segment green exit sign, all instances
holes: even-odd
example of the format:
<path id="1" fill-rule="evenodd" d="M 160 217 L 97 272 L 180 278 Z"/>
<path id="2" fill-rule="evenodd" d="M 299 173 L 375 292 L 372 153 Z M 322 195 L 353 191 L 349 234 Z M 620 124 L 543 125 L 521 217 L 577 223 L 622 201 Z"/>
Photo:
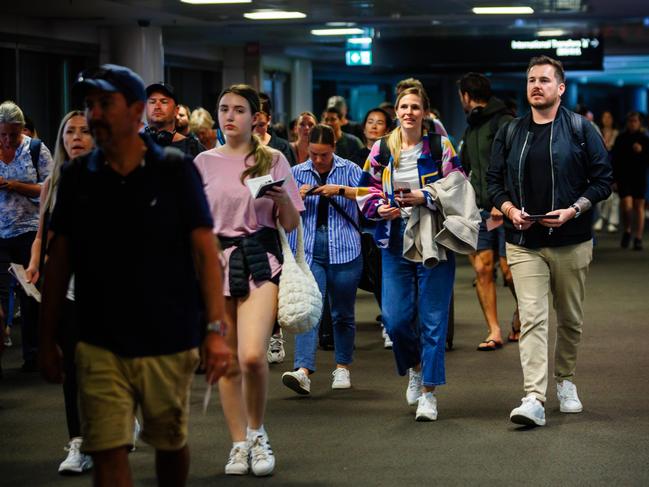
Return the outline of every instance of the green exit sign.
<path id="1" fill-rule="evenodd" d="M 346 50 L 346 65 L 351 66 L 372 65 L 372 52 L 369 50 Z"/>

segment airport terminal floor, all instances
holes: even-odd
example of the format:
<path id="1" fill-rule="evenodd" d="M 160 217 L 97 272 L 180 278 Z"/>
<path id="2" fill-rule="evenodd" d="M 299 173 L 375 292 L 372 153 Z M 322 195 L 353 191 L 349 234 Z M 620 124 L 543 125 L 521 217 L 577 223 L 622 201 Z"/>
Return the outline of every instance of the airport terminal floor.
<path id="1" fill-rule="evenodd" d="M 576 380 L 584 407 L 583 414 L 560 414 L 553 384 L 549 386 L 546 408 L 547 426 L 533 429 L 513 425 L 507 416 L 522 398 L 522 377 L 517 344 L 507 344 L 500 350 L 483 354 L 475 351 L 486 330 L 472 283 L 473 271 L 465 258 L 459 258 L 455 288 L 455 324 L 454 349 L 447 354 L 447 385 L 438 389 L 439 419 L 435 422 L 415 423 L 414 408 L 407 406 L 404 395 L 407 379 L 396 375 L 391 351 L 384 350 L 379 328 L 374 320 L 378 311 L 372 296 L 360 292 L 357 301 L 357 338 L 351 390 L 330 390 L 330 371 L 334 368 L 333 352 L 318 351 L 318 372 L 312 377 L 311 396 L 299 397 L 281 384 L 281 373 L 291 368 L 293 341 L 289 338 L 285 363 L 272 365 L 266 427 L 272 439 L 278 465 L 272 478 L 226 477 L 223 469 L 231 445 L 217 397 L 213 397 L 207 415 L 202 415 L 204 376 L 196 376 L 191 397 L 190 444 L 192 458 L 188 486 L 306 486 L 541 485 L 596 485 L 649 486 L 649 354 L 646 350 L 649 336 L 649 261 L 646 253 L 619 249 L 617 236 L 599 235 L 588 279 L 584 330 Z M 20 338 L 16 329 L 13 347 L 6 350 L 2 359 L 4 377 L 0 382 L 0 486 L 90 486 L 90 474 L 75 478 L 58 476 L 57 469 L 67 440 L 61 387 L 47 384 L 36 374 L 20 373 Z M 142 442 L 129 457 L 136 486 L 155 486 L 154 450 Z M 512 299 L 507 289 L 499 284 L 498 297 L 499 317 L 504 333 L 511 317 Z"/>

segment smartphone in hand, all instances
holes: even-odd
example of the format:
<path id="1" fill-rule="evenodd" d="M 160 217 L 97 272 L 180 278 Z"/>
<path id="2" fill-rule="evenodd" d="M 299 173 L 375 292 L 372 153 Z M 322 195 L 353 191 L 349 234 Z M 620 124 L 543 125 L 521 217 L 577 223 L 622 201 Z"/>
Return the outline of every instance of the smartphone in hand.
<path id="1" fill-rule="evenodd" d="M 522 219 L 529 221 L 548 220 L 558 219 L 560 215 L 558 214 L 546 215 L 548 214 L 537 214 L 535 215 L 524 215 L 523 214 Z"/>

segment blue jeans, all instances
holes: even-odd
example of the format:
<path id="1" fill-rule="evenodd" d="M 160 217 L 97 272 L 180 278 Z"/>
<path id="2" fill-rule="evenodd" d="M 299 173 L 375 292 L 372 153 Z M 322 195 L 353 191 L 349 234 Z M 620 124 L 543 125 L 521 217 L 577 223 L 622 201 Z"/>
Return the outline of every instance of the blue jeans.
<path id="1" fill-rule="evenodd" d="M 362 255 L 347 263 L 341 264 L 329 264 L 329 249 L 328 232 L 326 227 L 319 227 L 316 232 L 311 268 L 324 300 L 325 292 L 328 296 L 331 310 L 336 363 L 342 365 L 352 364 L 353 356 L 355 329 L 355 305 L 356 291 L 362 272 Z M 315 359 L 318 342 L 318 331 L 320 323 L 310 331 L 296 335 L 294 368 L 306 368 L 312 372 L 316 370 Z"/>
<path id="2" fill-rule="evenodd" d="M 430 269 L 421 264 L 408 261 L 402 257 L 405 222 L 397 220 L 391 231 L 389 247 L 382 250 L 382 315 L 385 328 L 393 343 L 393 350 L 399 375 L 405 375 L 409 369 L 421 363 L 423 384 L 429 387 L 445 384 L 445 346 L 450 304 L 455 274 L 455 258 L 453 252 L 447 251 L 447 260 Z"/>

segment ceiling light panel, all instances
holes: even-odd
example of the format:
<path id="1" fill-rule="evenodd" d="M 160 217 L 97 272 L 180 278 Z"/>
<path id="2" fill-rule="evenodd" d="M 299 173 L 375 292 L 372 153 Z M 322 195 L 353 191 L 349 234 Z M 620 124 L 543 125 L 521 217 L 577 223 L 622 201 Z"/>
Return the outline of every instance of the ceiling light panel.
<path id="1" fill-rule="evenodd" d="M 472 10 L 474 14 L 483 15 L 526 15 L 533 14 L 534 10 L 530 7 L 526 6 L 496 6 L 492 7 L 474 7 Z"/>
<path id="2" fill-rule="evenodd" d="M 260 11 L 244 13 L 243 16 L 248 19 L 253 20 L 278 20 L 295 19 L 299 19 L 306 18 L 307 15 L 305 13 L 294 11 L 280 11 L 269 10 L 265 11 Z"/>
<path id="3" fill-rule="evenodd" d="M 315 29 L 311 30 L 311 34 L 317 36 L 334 36 L 355 35 L 364 34 L 363 29 L 357 28 L 334 28 L 330 29 Z"/>
<path id="4" fill-rule="evenodd" d="M 243 4 L 252 3 L 252 0 L 181 0 L 181 3 L 184 3 L 198 5 L 202 5 L 235 4 Z"/>

